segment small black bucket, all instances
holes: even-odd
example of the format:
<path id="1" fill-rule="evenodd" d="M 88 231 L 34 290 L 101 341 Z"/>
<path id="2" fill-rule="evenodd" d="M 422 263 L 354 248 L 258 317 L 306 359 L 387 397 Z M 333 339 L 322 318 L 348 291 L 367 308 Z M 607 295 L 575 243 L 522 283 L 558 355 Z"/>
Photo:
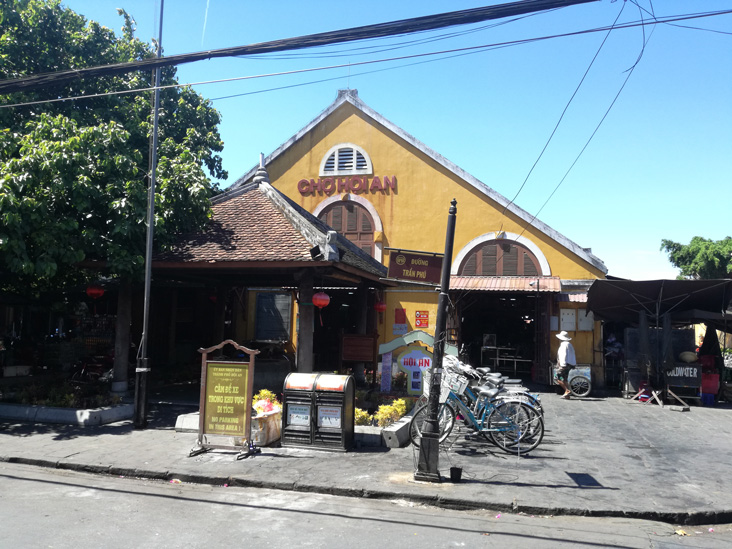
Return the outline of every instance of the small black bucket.
<path id="1" fill-rule="evenodd" d="M 460 467 L 451 467 L 450 470 L 450 478 L 451 482 L 456 483 L 461 481 L 462 472 L 462 468 Z"/>

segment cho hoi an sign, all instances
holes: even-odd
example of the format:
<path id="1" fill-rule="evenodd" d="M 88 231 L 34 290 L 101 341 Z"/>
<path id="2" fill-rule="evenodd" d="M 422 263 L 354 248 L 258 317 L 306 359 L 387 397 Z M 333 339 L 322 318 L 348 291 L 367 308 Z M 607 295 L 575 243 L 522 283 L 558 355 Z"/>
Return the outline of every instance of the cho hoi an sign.
<path id="1" fill-rule="evenodd" d="M 246 457 L 259 451 L 254 445 L 251 435 L 251 415 L 253 392 L 254 356 L 260 352 L 239 345 L 231 340 L 227 340 L 216 346 L 198 351 L 203 354 L 202 363 L 199 417 L 199 428 L 197 445 L 189 454 L 193 456 L 213 448 L 242 450 L 240 456 Z M 219 361 L 207 361 L 208 353 L 220 349 L 227 344 L 231 344 L 248 355 L 248 361 L 237 362 Z"/>
<path id="2" fill-rule="evenodd" d="M 443 258 L 439 255 L 410 252 L 398 250 L 391 250 L 387 277 L 394 279 L 405 280 L 439 285 L 441 276 L 442 262 Z"/>
<path id="3" fill-rule="evenodd" d="M 297 185 L 298 190 L 302 196 L 317 194 L 324 194 L 328 196 L 338 193 L 370 194 L 395 192 L 397 187 L 397 180 L 396 176 L 374 176 L 370 179 L 365 176 L 329 177 L 314 179 L 301 179 Z"/>

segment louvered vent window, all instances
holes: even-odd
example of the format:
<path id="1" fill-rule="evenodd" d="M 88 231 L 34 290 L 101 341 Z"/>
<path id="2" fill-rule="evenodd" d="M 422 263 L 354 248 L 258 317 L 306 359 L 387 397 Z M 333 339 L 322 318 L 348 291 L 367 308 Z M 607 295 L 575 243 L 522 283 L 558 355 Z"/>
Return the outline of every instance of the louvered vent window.
<path id="1" fill-rule="evenodd" d="M 336 153 L 332 153 L 327 159 L 324 166 L 324 171 L 331 172 L 333 172 L 335 168 L 335 161 Z"/>
<path id="2" fill-rule="evenodd" d="M 330 149 L 323 158 L 320 169 L 320 176 L 369 175 L 373 173 L 373 169 L 371 161 L 367 153 L 362 149 L 356 145 L 343 143 Z"/>
<path id="3" fill-rule="evenodd" d="M 353 170 L 353 149 L 349 148 L 343 148 L 338 151 L 338 171 Z"/>
<path id="4" fill-rule="evenodd" d="M 356 168 L 360 170 L 367 169 L 368 167 L 368 163 L 366 159 L 362 153 L 358 151 L 356 151 Z"/>

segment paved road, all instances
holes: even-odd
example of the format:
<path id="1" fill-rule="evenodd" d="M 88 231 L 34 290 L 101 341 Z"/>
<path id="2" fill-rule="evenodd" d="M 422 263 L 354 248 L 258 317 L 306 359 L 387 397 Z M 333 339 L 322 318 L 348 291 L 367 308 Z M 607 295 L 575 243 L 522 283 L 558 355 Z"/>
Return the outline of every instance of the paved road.
<path id="1" fill-rule="evenodd" d="M 190 458 L 187 453 L 195 446 L 196 434 L 174 432 L 175 416 L 192 408 L 174 404 L 152 406 L 150 429 L 136 431 L 129 421 L 96 428 L 0 423 L 0 460 L 99 472 L 106 474 L 180 480 L 218 485 L 250 486 L 385 499 L 402 499 L 417 503 L 459 508 L 483 508 L 537 514 L 629 517 L 664 521 L 673 524 L 698 524 L 732 522 L 732 478 L 724 472 L 732 457 L 731 409 L 693 407 L 690 412 L 682 413 L 616 398 L 594 398 L 566 401 L 551 393 L 542 394 L 546 415 L 547 432 L 543 444 L 527 458 L 515 458 L 485 443 L 458 438 L 453 446 L 440 452 L 440 471 L 447 476 L 450 464 L 463 467 L 463 483 L 424 483 L 413 480 L 416 458 L 413 447 L 398 449 L 365 449 L 344 453 L 292 448 L 264 448 L 262 454 L 238 462 L 230 451 L 214 451 Z"/>
<path id="2" fill-rule="evenodd" d="M 5 463 L 0 465 L 0 515 L 3 519 L 2 547 L 53 547 L 59 549 L 154 547 L 178 548 L 217 545 L 256 547 L 348 547 L 359 549 L 395 544 L 406 549 L 432 547 L 492 547 L 573 548 L 593 546 L 635 548 L 692 547 L 715 548 L 729 547 L 732 542 L 732 527 L 724 526 L 686 528 L 684 537 L 675 534 L 676 528 L 664 523 L 617 518 L 602 518 L 514 515 L 487 510 L 463 512 L 412 504 L 404 500 L 370 500 L 262 489 L 184 484 L 97 475 Z"/>

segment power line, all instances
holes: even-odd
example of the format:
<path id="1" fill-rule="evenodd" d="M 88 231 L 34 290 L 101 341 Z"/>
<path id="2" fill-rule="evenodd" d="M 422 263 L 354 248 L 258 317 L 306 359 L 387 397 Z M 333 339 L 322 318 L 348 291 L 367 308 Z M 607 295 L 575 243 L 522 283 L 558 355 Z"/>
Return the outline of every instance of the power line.
<path id="1" fill-rule="evenodd" d="M 640 55 L 634 64 L 628 71 L 626 78 L 602 117 L 578 154 L 559 182 L 546 200 L 528 223 L 525 224 L 519 236 L 523 235 L 527 228 L 532 224 L 566 179 L 599 130 L 604 121 L 607 117 L 629 80 L 638 64 L 647 44 L 656 28 L 655 25 L 647 40 L 644 40 Z"/>
<path id="2" fill-rule="evenodd" d="M 498 5 L 407 19 L 403 20 L 321 33 L 242 46 L 177 55 L 161 58 L 150 58 L 132 62 L 46 73 L 17 79 L 0 81 L 0 93 L 7 93 L 33 90 L 54 85 L 64 84 L 83 78 L 116 75 L 141 70 L 151 70 L 156 68 L 215 58 L 301 49 L 330 44 L 355 41 L 372 38 L 405 34 L 478 22 L 598 1 L 600 0 L 525 0 Z"/>
<path id="3" fill-rule="evenodd" d="M 634 22 L 608 27 L 602 27 L 572 32 L 518 40 L 460 48 L 373 60 L 271 73 L 205 81 L 160 86 L 160 89 L 176 88 L 247 80 L 277 76 L 283 76 L 325 70 L 396 61 L 441 55 L 452 54 L 439 60 L 491 50 L 520 45 L 558 38 L 563 38 L 604 31 L 627 29 L 650 24 L 659 24 L 666 23 L 670 20 L 675 21 L 730 14 L 732 10 L 680 16 L 672 16 L 672 19 L 657 20 L 653 23 L 643 22 Z M 7 108 L 59 102 L 152 91 L 155 87 L 147 87 L 128 90 L 124 90 L 79 96 L 72 96 L 10 104 L 0 105 L 0 108 Z M 317 83 L 330 80 L 326 79 L 313 82 Z M 420 63 L 413 63 L 402 66 L 410 66 Z M 231 98 L 236 96 L 228 96 L 219 99 Z M 283 89 L 292 86 L 286 86 L 278 89 Z M 248 95 L 248 92 L 240 95 Z"/>
<path id="4" fill-rule="evenodd" d="M 607 41 L 614 27 L 620 18 L 625 8 L 625 3 L 623 3 L 613 24 L 606 34 L 581 79 L 564 108 L 555 126 L 541 151 L 526 176 L 520 187 L 512 199 L 505 205 L 501 215 L 504 215 L 509 206 L 513 203 L 522 191 L 531 175 L 546 151 L 558 129 L 566 113 L 580 89 L 586 78 Z"/>

